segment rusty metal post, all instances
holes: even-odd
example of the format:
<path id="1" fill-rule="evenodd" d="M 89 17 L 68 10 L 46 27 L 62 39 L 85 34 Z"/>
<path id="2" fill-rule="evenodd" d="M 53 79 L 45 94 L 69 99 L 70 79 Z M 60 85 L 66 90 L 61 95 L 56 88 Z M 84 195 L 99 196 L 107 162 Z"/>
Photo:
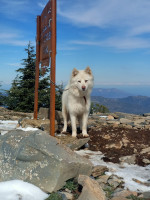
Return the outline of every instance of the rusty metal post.
<path id="1" fill-rule="evenodd" d="M 55 76 L 56 60 L 56 0 L 52 0 L 52 25 L 51 23 L 52 27 L 51 40 L 51 45 L 52 49 L 51 54 L 51 71 L 50 78 L 51 82 L 50 87 L 50 134 L 51 136 L 55 136 L 55 85 L 52 83 L 55 83 Z"/>
<path id="2" fill-rule="evenodd" d="M 39 70 L 40 54 L 40 37 L 41 21 L 41 16 L 37 16 L 37 29 L 36 44 L 36 64 L 35 79 L 35 88 L 34 103 L 34 119 L 37 119 L 38 111 L 38 95 L 39 79 Z"/>

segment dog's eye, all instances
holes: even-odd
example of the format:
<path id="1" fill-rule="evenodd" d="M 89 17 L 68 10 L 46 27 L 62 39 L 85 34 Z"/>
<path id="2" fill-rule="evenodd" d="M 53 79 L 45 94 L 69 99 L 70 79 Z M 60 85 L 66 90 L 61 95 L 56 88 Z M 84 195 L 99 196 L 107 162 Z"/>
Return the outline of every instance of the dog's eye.
<path id="1" fill-rule="evenodd" d="M 81 83 L 81 81 L 77 81 L 80 83 Z"/>
<path id="2" fill-rule="evenodd" d="M 87 80 L 85 80 L 85 83 L 89 81 Z"/>

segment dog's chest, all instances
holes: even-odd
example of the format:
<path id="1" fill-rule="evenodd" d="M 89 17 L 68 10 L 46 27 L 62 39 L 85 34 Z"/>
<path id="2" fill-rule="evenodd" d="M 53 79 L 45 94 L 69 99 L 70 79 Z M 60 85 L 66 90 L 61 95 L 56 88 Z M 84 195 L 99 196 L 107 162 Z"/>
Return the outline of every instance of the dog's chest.
<path id="1" fill-rule="evenodd" d="M 87 99 L 87 98 L 83 96 L 84 97 L 76 98 L 71 99 L 71 101 L 69 101 L 70 106 L 69 104 L 69 110 L 71 110 L 76 113 L 79 114 L 81 114 L 85 112 L 88 112 L 90 105 L 89 99 Z"/>

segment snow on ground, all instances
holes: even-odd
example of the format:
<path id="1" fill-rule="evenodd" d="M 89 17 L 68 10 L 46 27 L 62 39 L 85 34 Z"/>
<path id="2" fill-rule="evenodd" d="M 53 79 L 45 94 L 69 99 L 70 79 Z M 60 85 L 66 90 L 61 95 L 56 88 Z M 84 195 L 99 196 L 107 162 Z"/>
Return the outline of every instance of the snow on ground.
<path id="1" fill-rule="evenodd" d="M 36 200 L 44 200 L 49 197 L 48 196 L 48 195 L 42 191 L 42 190 L 35 186 L 29 183 L 19 180 L 13 180 L 11 181 L 1 182 L 0 185 L 0 199 L 3 200 Z"/>
<path id="2" fill-rule="evenodd" d="M 12 130 L 16 129 L 16 128 L 18 121 L 12 121 L 10 120 L 6 121 L 0 120 L 0 127 L 1 135 L 3 135 L 9 131 Z"/>
<path id="3" fill-rule="evenodd" d="M 7 133 L 8 131 L 17 129 L 21 130 L 26 131 L 32 131 L 39 130 L 36 128 L 29 127 L 25 128 L 20 127 L 16 128 L 16 127 L 18 123 L 18 121 L 14 121 L 8 120 L 6 121 L 0 120 L 0 129 L 1 135 L 3 135 Z"/>
<path id="4" fill-rule="evenodd" d="M 137 183 L 132 179 L 136 179 L 142 182 L 142 183 L 146 183 L 149 182 L 150 184 L 150 165 L 146 166 L 147 167 L 142 167 L 135 165 L 130 165 L 126 163 L 122 165 L 116 164 L 109 162 L 104 162 L 101 158 L 105 156 L 100 152 L 95 152 L 88 150 L 81 150 L 75 152 L 82 156 L 88 156 L 90 160 L 95 166 L 97 165 L 101 165 L 106 166 L 109 168 L 109 172 L 107 172 L 108 175 L 112 175 L 113 174 L 119 176 L 117 177 L 122 177 L 124 182 L 125 182 L 125 188 L 127 188 L 132 191 L 138 191 L 143 192 L 150 191 L 150 187 Z"/>

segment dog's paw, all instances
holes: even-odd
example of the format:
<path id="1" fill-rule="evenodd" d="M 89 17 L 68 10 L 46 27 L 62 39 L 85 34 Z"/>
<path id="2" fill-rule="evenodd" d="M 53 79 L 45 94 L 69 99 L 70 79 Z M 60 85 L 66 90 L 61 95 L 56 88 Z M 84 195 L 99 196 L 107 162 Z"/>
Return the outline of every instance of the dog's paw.
<path id="1" fill-rule="evenodd" d="M 86 133 L 87 134 L 83 134 L 83 137 L 88 137 L 90 136 Z"/>
<path id="2" fill-rule="evenodd" d="M 76 133 L 72 133 L 72 137 L 75 138 L 77 137 L 77 134 Z"/>

